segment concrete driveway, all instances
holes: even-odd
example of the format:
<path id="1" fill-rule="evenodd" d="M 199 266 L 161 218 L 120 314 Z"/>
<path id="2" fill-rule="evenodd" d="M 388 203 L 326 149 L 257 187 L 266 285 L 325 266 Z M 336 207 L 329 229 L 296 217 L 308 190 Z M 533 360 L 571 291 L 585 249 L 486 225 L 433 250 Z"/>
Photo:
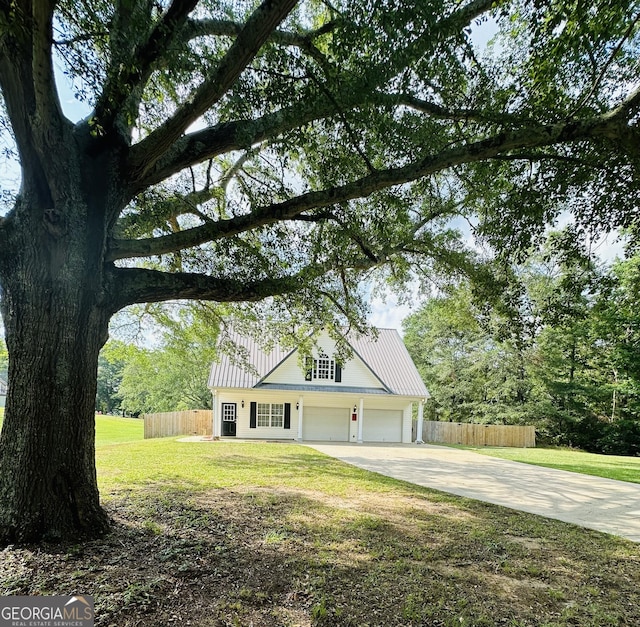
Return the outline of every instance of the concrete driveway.
<path id="1" fill-rule="evenodd" d="M 319 451 L 358 467 L 419 485 L 556 519 L 627 538 L 640 543 L 640 485 L 498 459 L 468 451 L 431 445 L 319 443 L 307 445 Z"/>

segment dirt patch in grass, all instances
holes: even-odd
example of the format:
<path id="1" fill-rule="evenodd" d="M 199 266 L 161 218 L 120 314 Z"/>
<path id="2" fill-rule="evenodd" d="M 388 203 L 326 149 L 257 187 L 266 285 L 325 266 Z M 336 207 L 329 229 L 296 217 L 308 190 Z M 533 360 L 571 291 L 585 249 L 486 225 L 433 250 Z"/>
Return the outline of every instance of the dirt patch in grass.
<path id="1" fill-rule="evenodd" d="M 0 594 L 15 595 L 84 593 L 95 595 L 97 626 L 179 625 L 212 626 L 434 626 L 591 626 L 640 624 L 640 552 L 635 544 L 557 522 L 398 484 L 398 490 L 365 493 L 356 489 L 352 498 L 309 489 L 271 488 L 215 489 L 192 494 L 162 485 L 114 492 L 106 501 L 115 526 L 109 537 L 79 546 L 9 547 L 0 552 Z"/>

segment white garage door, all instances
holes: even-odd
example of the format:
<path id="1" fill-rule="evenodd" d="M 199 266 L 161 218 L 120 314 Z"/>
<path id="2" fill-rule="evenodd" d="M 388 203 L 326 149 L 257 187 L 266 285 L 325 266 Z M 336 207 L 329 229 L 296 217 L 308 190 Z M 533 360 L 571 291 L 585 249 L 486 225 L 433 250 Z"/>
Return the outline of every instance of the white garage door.
<path id="1" fill-rule="evenodd" d="M 303 439 L 310 441 L 348 441 L 349 437 L 349 408 L 335 408 L 305 407 L 303 419 Z"/>
<path id="2" fill-rule="evenodd" d="M 363 432 L 363 442 L 402 442 L 402 424 L 403 412 L 398 410 L 383 410 L 365 409 L 364 413 Z"/>

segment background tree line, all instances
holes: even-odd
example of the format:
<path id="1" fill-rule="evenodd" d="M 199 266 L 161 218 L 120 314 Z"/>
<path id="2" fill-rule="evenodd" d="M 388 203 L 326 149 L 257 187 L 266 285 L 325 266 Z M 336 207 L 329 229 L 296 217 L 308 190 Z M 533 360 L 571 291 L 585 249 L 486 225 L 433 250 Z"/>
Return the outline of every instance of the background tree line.
<path id="1" fill-rule="evenodd" d="M 405 342 L 431 392 L 429 419 L 448 421 L 535 425 L 543 442 L 575 446 L 596 452 L 637 455 L 640 451 L 640 255 L 631 247 L 628 257 L 608 265 L 599 264 L 572 227 L 550 235 L 540 250 L 523 262 L 500 268 L 501 278 L 490 287 L 463 280 L 432 298 L 404 321 Z"/>
<path id="2" fill-rule="evenodd" d="M 96 410 L 105 413 L 130 415 L 208 407 L 211 403 L 211 395 L 207 387 L 207 382 L 210 366 L 215 357 L 218 334 L 221 324 L 218 309 L 203 303 L 194 302 L 189 304 L 157 306 L 127 312 L 128 326 L 137 326 L 138 341 L 134 341 L 131 332 L 120 332 L 115 335 L 128 340 L 112 338 L 108 342 L 99 355 Z"/>

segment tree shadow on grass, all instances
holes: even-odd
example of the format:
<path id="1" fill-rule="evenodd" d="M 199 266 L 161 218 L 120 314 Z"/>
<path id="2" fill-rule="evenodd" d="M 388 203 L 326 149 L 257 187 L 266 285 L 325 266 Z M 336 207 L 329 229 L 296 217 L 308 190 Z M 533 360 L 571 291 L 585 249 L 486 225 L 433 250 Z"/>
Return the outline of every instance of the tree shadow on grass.
<path id="1" fill-rule="evenodd" d="M 629 543 L 605 538 L 599 534 L 488 505 L 452 498 L 434 502 L 426 490 L 395 494 L 364 494 L 362 499 L 329 496 L 312 488 L 266 487 L 187 491 L 185 485 L 173 486 L 167 482 L 112 494 L 106 503 L 114 522 L 113 533 L 101 540 L 75 546 L 7 548 L 0 556 L 1 594 L 93 594 L 96 600 L 96 627 L 183 624 L 223 627 L 229 625 L 282 626 L 537 625 L 566 625 L 639 624 L 640 599 L 636 587 L 640 556 Z"/>

